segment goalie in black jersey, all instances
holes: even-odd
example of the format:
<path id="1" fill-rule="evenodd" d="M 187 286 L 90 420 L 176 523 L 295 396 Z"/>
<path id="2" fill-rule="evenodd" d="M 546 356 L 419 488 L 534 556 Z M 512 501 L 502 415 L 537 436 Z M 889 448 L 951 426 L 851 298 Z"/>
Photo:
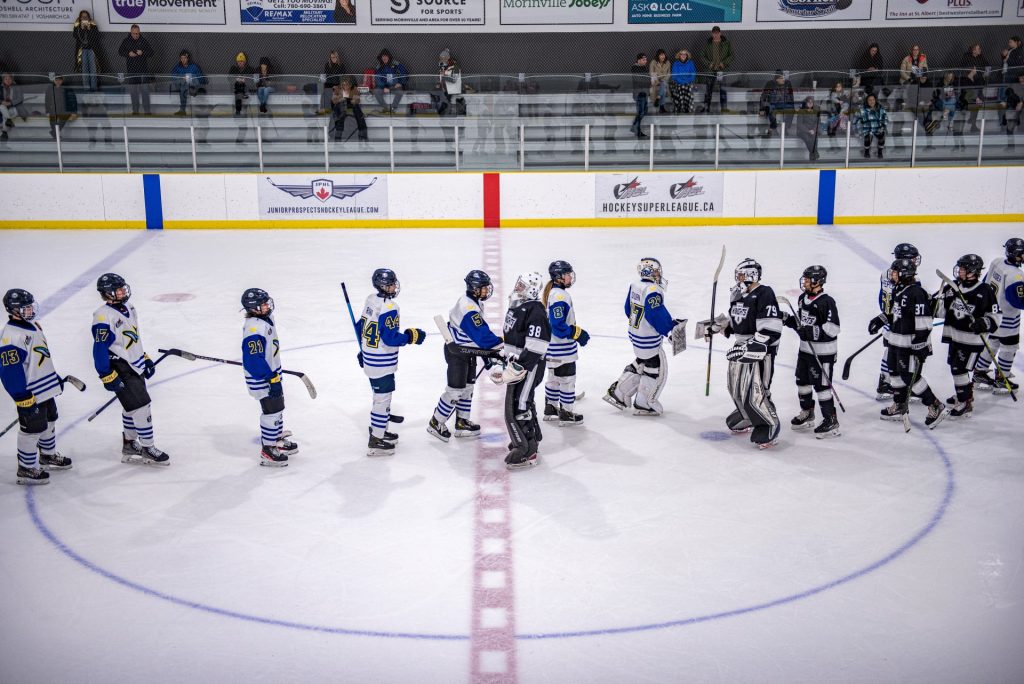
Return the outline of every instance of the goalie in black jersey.
<path id="1" fill-rule="evenodd" d="M 814 427 L 816 397 L 822 413 L 823 420 L 814 430 L 815 436 L 820 439 L 840 436 L 836 407 L 831 392 L 831 385 L 837 353 L 837 338 L 840 331 L 840 322 L 835 300 L 823 291 L 828 272 L 823 266 L 813 265 L 805 269 L 800 280 L 801 293 L 796 309 L 796 317 L 784 309 L 781 313 L 784 325 L 796 331 L 800 339 L 800 345 L 795 375 L 801 412 L 790 421 L 793 430 L 807 430 Z"/>

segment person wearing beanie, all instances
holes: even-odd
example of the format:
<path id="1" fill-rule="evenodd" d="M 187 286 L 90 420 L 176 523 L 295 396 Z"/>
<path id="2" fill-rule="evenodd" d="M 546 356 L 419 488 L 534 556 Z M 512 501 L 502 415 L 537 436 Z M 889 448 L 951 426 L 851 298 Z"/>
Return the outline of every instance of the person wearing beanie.
<path id="1" fill-rule="evenodd" d="M 246 53 L 240 51 L 236 56 L 235 61 L 235 65 L 230 68 L 228 72 L 230 81 L 231 81 L 234 95 L 234 112 L 236 116 L 240 116 L 243 101 L 248 99 L 249 81 L 253 81 L 255 77 L 254 70 L 248 65 Z"/>
<path id="2" fill-rule="evenodd" d="M 449 109 L 453 96 L 462 95 L 462 86 L 461 69 L 457 63 L 452 57 L 449 48 L 444 48 L 439 55 L 438 71 L 439 79 L 437 90 L 431 95 L 434 105 L 439 115 L 445 115 Z"/>

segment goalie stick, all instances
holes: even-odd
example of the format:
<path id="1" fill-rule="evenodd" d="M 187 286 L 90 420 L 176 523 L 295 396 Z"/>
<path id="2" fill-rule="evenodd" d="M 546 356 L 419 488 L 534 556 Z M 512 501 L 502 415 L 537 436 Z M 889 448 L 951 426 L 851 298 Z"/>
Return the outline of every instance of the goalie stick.
<path id="1" fill-rule="evenodd" d="M 832 395 L 842 412 L 846 412 L 844 407 L 836 391 L 830 375 L 826 371 L 823 365 L 814 349 L 812 344 L 808 342 L 813 357 L 828 384 L 829 389 Z M 790 311 L 796 321 L 798 329 L 805 327 L 800 325 L 800 321 L 792 304 L 789 299 L 781 295 L 777 295 L 777 302 L 784 304 Z"/>
<path id="2" fill-rule="evenodd" d="M 115 393 L 115 395 L 95 411 L 87 418 L 87 422 L 91 422 L 94 419 L 114 402 L 117 398 Z M 169 354 L 163 350 L 157 350 L 162 353 L 153 364 L 154 367 L 162 362 Z"/>
<path id="3" fill-rule="evenodd" d="M 242 362 L 206 356 L 189 352 L 175 348 L 167 350 L 159 349 L 158 351 L 165 355 L 170 355 L 177 356 L 189 361 L 202 360 L 236 366 L 244 366 Z M 317 392 L 312 382 L 306 374 L 296 371 L 282 369 L 279 373 L 295 376 L 299 378 L 305 386 L 311 399 L 317 398 Z"/>
<path id="4" fill-rule="evenodd" d="M 720 260 L 715 272 L 713 283 L 710 318 L 710 320 L 714 320 L 715 316 L 715 306 L 717 291 L 718 280 L 723 267 L 726 254 L 726 248 L 723 244 Z M 713 342 L 714 336 L 712 335 L 708 341 L 708 356 L 706 374 L 706 381 L 705 396 L 709 396 L 710 392 L 710 387 L 712 356 Z"/>
<path id="5" fill-rule="evenodd" d="M 73 375 L 66 375 L 61 380 L 62 384 L 70 384 L 80 392 L 84 392 L 86 388 L 86 384 Z M 0 432 L 0 437 L 1 437 L 11 430 L 20 420 L 16 418 Z"/>

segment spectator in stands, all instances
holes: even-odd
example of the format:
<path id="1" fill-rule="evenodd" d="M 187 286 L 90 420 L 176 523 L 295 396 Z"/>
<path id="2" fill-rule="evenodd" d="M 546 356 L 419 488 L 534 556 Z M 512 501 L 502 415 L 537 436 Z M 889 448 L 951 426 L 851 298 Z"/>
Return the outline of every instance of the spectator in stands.
<path id="1" fill-rule="evenodd" d="M 148 61 L 153 52 L 146 38 L 142 37 L 139 25 L 132 25 L 128 36 L 124 38 L 120 45 L 118 52 L 125 60 L 125 83 L 130 95 L 132 115 L 140 115 L 140 104 L 146 116 L 151 114 L 150 96 L 149 89 L 150 75 Z"/>
<path id="2" fill-rule="evenodd" d="M 21 116 L 23 121 L 27 121 L 26 111 L 23 106 L 24 98 L 20 88 L 15 82 L 10 73 L 4 73 L 0 85 L 0 120 L 2 120 L 2 127 L 0 127 L 0 140 L 7 140 L 9 130 L 15 126 L 15 116 Z"/>
<path id="3" fill-rule="evenodd" d="M 658 49 L 654 60 L 650 63 L 649 70 L 651 80 L 650 89 L 650 99 L 653 100 L 654 105 L 661 114 L 667 113 L 666 105 L 667 99 L 668 83 L 671 71 L 671 64 L 667 58 L 667 53 L 662 49 Z"/>
<path id="4" fill-rule="evenodd" d="M 190 51 L 182 49 L 179 55 L 179 63 L 172 69 L 171 74 L 179 94 L 179 109 L 175 115 L 186 115 L 187 97 L 196 95 L 202 87 L 206 84 L 207 80 L 198 64 L 192 63 Z"/>
<path id="5" fill-rule="evenodd" d="M 64 76 L 57 74 L 54 79 L 52 87 L 47 89 L 45 97 L 45 108 L 49 117 L 51 137 L 56 137 L 56 130 L 59 126 L 62 130 L 65 125 L 76 118 L 78 109 L 76 96 L 70 89 L 64 86 Z"/>
<path id="6" fill-rule="evenodd" d="M 268 112 L 267 104 L 270 96 L 275 90 L 272 86 L 270 61 L 268 57 L 261 57 L 256 75 L 256 89 L 259 106 L 259 111 L 264 114 Z"/>
<path id="7" fill-rule="evenodd" d="M 969 100 L 981 102 L 983 86 L 987 83 L 991 66 L 982 53 L 981 44 L 973 44 L 962 58 L 959 66 L 963 70 L 960 74 L 960 87 L 971 89 Z"/>
<path id="8" fill-rule="evenodd" d="M 807 148 L 810 161 L 816 161 L 820 156 L 817 149 L 821 110 L 812 96 L 808 96 L 802 103 L 797 113 L 795 125 L 797 137 L 803 141 Z"/>
<path id="9" fill-rule="evenodd" d="M 928 64 L 926 55 L 921 51 L 919 46 L 915 44 L 912 47 L 909 54 L 904 57 L 900 65 L 900 82 L 902 86 L 908 83 L 916 83 L 919 85 L 927 85 L 927 80 Z"/>
<path id="10" fill-rule="evenodd" d="M 81 10 L 73 26 L 73 35 L 76 45 L 76 71 L 82 74 L 83 87 L 94 92 L 98 87 L 98 72 L 99 68 L 97 51 L 100 43 L 98 27 L 87 10 Z"/>
<path id="11" fill-rule="evenodd" d="M 776 112 L 782 111 L 785 116 L 784 120 L 788 125 L 789 121 L 788 113 L 794 109 L 794 96 L 792 84 L 786 77 L 782 70 L 776 70 L 773 80 L 769 80 L 764 86 L 759 103 L 759 115 L 767 117 L 770 126 L 765 132 L 765 136 L 771 136 L 777 128 L 778 123 Z"/>
<path id="12" fill-rule="evenodd" d="M 642 132 L 642 121 L 648 110 L 648 96 L 652 79 L 648 66 L 648 59 L 646 54 L 638 53 L 634 64 L 631 68 L 633 97 L 636 103 L 636 113 L 630 130 L 639 138 L 649 137 Z"/>
<path id="13" fill-rule="evenodd" d="M 1017 75 L 1024 72 L 1024 49 L 1019 36 L 1014 36 L 1009 39 L 1007 48 L 1002 51 L 1003 62 L 1002 67 L 1003 83 L 1010 84 L 1017 82 Z"/>
<path id="14" fill-rule="evenodd" d="M 236 116 L 241 116 L 242 102 L 249 98 L 248 92 L 250 87 L 249 82 L 254 79 L 254 73 L 251 67 L 248 66 L 246 53 L 240 51 L 236 56 L 235 65 L 229 69 L 229 77 L 232 84 L 234 99 L 234 112 Z"/>
<path id="15" fill-rule="evenodd" d="M 876 91 L 884 82 L 884 63 L 878 43 L 872 43 L 857 65 L 858 73 L 860 80 L 860 85 L 864 87 L 865 94 L 869 94 Z"/>
<path id="16" fill-rule="evenodd" d="M 451 106 L 452 98 L 462 93 L 462 79 L 460 67 L 452 57 L 449 48 L 444 48 L 439 55 L 437 88 L 431 97 L 438 115 L 445 115 Z"/>
<path id="17" fill-rule="evenodd" d="M 692 109 L 692 88 L 696 78 L 696 66 L 690 55 L 689 51 L 681 48 L 676 54 L 676 58 L 672 65 L 671 76 L 669 86 L 674 108 L 676 113 L 690 113 Z"/>
<path id="18" fill-rule="evenodd" d="M 402 64 L 393 58 L 389 50 L 383 49 L 378 56 L 378 66 L 375 72 L 374 94 L 375 98 L 385 113 L 395 113 L 403 96 L 404 91 L 408 84 L 408 72 Z M 385 98 L 386 94 L 392 94 L 392 101 L 390 106 L 386 105 Z"/>
<path id="19" fill-rule="evenodd" d="M 828 137 L 833 138 L 839 135 L 845 137 L 849 123 L 850 98 L 841 81 L 837 81 L 829 92 L 827 99 L 827 111 L 828 117 L 826 128 Z"/>
<path id="20" fill-rule="evenodd" d="M 727 100 L 726 90 L 721 76 L 723 72 L 727 71 L 733 59 L 733 55 L 730 42 L 722 36 L 720 27 L 715 26 L 711 29 L 711 34 L 699 55 L 702 69 L 706 72 L 705 79 L 707 87 L 705 98 L 705 108 L 710 112 L 713 89 L 717 81 L 719 88 L 719 95 L 720 107 L 723 112 L 726 110 Z"/>
<path id="21" fill-rule="evenodd" d="M 872 93 L 866 97 L 864 105 L 858 114 L 857 120 L 863 137 L 864 147 L 863 154 L 864 158 L 870 158 L 870 151 L 872 136 L 877 142 L 877 155 L 879 159 L 883 158 L 883 153 L 888 121 L 886 110 L 878 103 L 876 94 Z"/>
<path id="22" fill-rule="evenodd" d="M 325 114 L 331 109 L 330 105 L 334 86 L 340 85 L 345 72 L 344 67 L 337 50 L 333 50 L 328 54 L 328 59 L 323 68 L 324 82 L 323 93 L 321 99 L 320 113 Z"/>
<path id="23" fill-rule="evenodd" d="M 353 78 L 345 76 L 340 85 L 333 86 L 331 100 L 334 125 L 334 142 L 342 142 L 345 122 L 349 112 L 351 112 L 356 122 L 358 137 L 361 142 L 368 142 L 366 121 L 360 105 L 360 94 Z"/>
<path id="24" fill-rule="evenodd" d="M 943 80 L 938 90 L 939 98 L 941 105 L 941 120 L 947 121 L 947 129 L 953 132 L 956 138 L 954 142 L 957 147 L 962 146 L 962 124 L 954 128 L 957 110 L 966 109 L 967 105 L 964 92 L 957 89 L 955 83 L 955 75 L 950 70 L 943 75 Z"/>
<path id="25" fill-rule="evenodd" d="M 354 0 L 336 0 L 334 12 L 334 23 L 345 24 L 356 24 L 356 13 Z"/>
<path id="26" fill-rule="evenodd" d="M 1021 96 L 1024 95 L 1024 72 L 1018 74 L 1016 86 L 1005 87 L 1003 99 L 999 106 L 1005 110 L 1001 120 L 1001 125 L 1005 128 L 1007 136 L 1007 149 L 1015 149 L 1015 131 L 1024 115 L 1024 103 Z"/>

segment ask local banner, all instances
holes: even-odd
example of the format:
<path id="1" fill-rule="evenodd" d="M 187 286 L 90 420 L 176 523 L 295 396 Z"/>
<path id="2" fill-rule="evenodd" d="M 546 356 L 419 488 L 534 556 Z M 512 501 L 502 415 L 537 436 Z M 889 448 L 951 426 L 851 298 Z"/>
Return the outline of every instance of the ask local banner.
<path id="1" fill-rule="evenodd" d="M 976 18 L 990 18 L 1003 17 L 1003 0 L 887 0 L 886 20 L 913 19 Z"/>
<path id="2" fill-rule="evenodd" d="M 721 216 L 723 209 L 724 173 L 711 173 L 673 172 L 674 173 L 597 174 L 595 178 L 595 217 L 680 217 Z"/>
<path id="3" fill-rule="evenodd" d="M 72 25 L 81 10 L 87 10 L 93 16 L 93 4 L 91 0 L 0 0 L 0 24 L 7 23 L 34 23 L 63 24 Z"/>
<path id="4" fill-rule="evenodd" d="M 628 24 L 675 23 L 737 23 L 742 21 L 742 0 L 626 0 L 628 4 Z"/>
<path id="5" fill-rule="evenodd" d="M 260 219 L 283 220 L 337 219 L 342 220 L 365 219 L 386 219 L 388 215 L 387 176 L 342 174 L 315 175 L 288 175 L 263 177 L 258 180 L 258 194 Z"/>
<path id="6" fill-rule="evenodd" d="M 499 0 L 500 14 L 500 24 L 505 25 L 562 25 L 585 24 L 614 24 L 614 0 Z"/>

